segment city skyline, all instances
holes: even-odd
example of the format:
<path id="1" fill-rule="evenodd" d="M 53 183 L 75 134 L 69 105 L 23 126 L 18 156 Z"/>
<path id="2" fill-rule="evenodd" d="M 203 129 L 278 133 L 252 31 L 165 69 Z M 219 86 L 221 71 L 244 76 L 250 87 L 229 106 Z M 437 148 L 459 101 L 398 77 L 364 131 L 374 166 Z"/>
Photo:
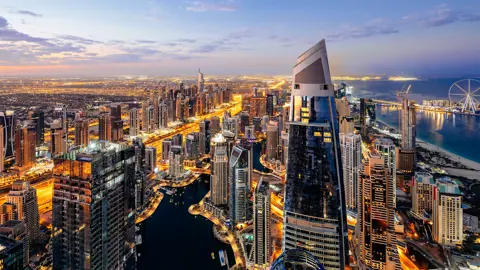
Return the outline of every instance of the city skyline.
<path id="1" fill-rule="evenodd" d="M 0 17 L 0 74 L 6 76 L 86 76 L 149 75 L 166 76 L 190 74 L 200 66 L 205 74 L 221 75 L 258 74 L 288 74 L 291 67 L 290 60 L 308 44 L 312 44 L 321 37 L 326 37 L 327 43 L 335 43 L 329 53 L 333 76 L 378 74 L 432 77 L 478 76 L 480 49 L 475 45 L 476 36 L 470 35 L 480 23 L 480 13 L 474 11 L 480 6 L 477 1 L 432 1 L 392 3 L 343 1 L 326 6 L 319 2 L 303 0 L 295 6 L 289 1 L 265 1 L 261 3 L 247 0 L 158 1 L 106 1 L 101 4 L 89 0 L 74 4 L 53 0 L 41 5 L 31 0 L 16 1 L 6 0 L 0 8 L 4 11 Z"/>

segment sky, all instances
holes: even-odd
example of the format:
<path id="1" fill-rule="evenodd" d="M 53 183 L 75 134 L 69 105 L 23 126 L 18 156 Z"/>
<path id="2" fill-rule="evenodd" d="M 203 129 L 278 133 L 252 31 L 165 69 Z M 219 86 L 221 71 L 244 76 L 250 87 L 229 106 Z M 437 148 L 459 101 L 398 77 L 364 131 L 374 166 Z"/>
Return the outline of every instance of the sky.
<path id="1" fill-rule="evenodd" d="M 148 75 L 152 76 L 195 75 L 199 67 L 205 75 L 250 75 L 255 74 L 290 75 L 297 56 L 322 39 L 326 39 L 331 71 L 334 76 L 351 75 L 375 75 L 379 74 L 424 77 L 455 77 L 480 76 L 480 0 L 448 0 L 444 1 L 418 0 L 387 1 L 383 0 L 198 0 L 191 1 L 175 0 L 88 0 L 76 1 L 54 0 L 0 0 L 0 76 L 22 75 L 65 76 Z"/>

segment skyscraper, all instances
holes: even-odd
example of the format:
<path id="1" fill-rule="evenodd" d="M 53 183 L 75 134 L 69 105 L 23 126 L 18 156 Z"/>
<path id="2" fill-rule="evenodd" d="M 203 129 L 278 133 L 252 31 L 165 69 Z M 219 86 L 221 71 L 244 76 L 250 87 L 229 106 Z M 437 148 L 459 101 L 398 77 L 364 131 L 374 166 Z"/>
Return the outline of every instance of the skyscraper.
<path id="1" fill-rule="evenodd" d="M 38 205 L 36 191 L 33 187 L 31 187 L 29 182 L 23 181 L 16 181 L 12 184 L 12 188 L 7 197 L 7 202 L 15 205 L 17 213 L 17 219 L 25 221 L 28 237 L 31 242 L 35 242 L 40 235 L 39 226 L 39 218 Z"/>
<path id="2" fill-rule="evenodd" d="M 299 57 L 293 71 L 293 87 L 291 100 L 288 160 L 285 191 L 284 218 L 283 250 L 302 249 L 307 250 L 319 259 L 327 269 L 344 269 L 347 264 L 348 253 L 346 215 L 342 169 L 338 131 L 338 120 L 336 115 L 335 100 L 329 69 L 325 41 L 322 40 Z"/>
<path id="3" fill-rule="evenodd" d="M 0 126 L 0 172 L 4 171 L 5 169 L 5 157 L 4 152 L 5 154 L 5 147 L 4 140 L 5 132 L 4 134 L 5 127 L 1 125 Z"/>
<path id="4" fill-rule="evenodd" d="M 62 153 L 66 153 L 67 149 L 62 147 L 66 146 L 63 143 L 63 129 L 61 123 L 59 119 L 55 119 L 50 126 L 51 131 L 50 134 L 51 137 L 50 142 L 50 152 L 54 155 L 60 154 Z"/>
<path id="5" fill-rule="evenodd" d="M 401 269 L 400 263 L 396 246 L 395 223 L 394 225 L 396 203 L 395 192 L 396 187 L 390 174 L 390 169 L 384 164 L 386 164 L 382 155 L 377 153 L 371 152 L 364 165 L 364 170 L 359 182 L 360 191 L 359 191 L 357 229 L 359 233 L 360 260 L 370 269 Z"/>
<path id="6" fill-rule="evenodd" d="M 169 155 L 170 149 L 172 145 L 172 140 L 170 139 L 166 139 L 162 141 L 162 161 L 165 163 L 169 161 Z"/>
<path id="7" fill-rule="evenodd" d="M 412 198 L 412 211 L 418 215 L 423 216 L 424 212 L 431 213 L 433 209 L 433 194 L 435 186 L 435 181 L 433 177 L 430 173 L 416 172 L 413 178 L 412 185 L 412 192 L 411 190 Z"/>
<path id="8" fill-rule="evenodd" d="M 109 113 L 103 113 L 99 115 L 99 120 L 98 118 L 99 124 L 99 140 L 106 141 L 111 141 L 112 139 L 112 126 L 111 119 Z"/>
<path id="9" fill-rule="evenodd" d="M 140 211 L 143 207 L 146 202 L 146 170 L 148 166 L 146 163 L 146 148 L 141 138 L 135 137 L 132 141 L 132 146 L 134 147 L 135 155 L 135 192 L 136 196 L 135 201 L 135 208 Z"/>
<path id="10" fill-rule="evenodd" d="M 15 134 L 15 162 L 16 166 L 21 167 L 27 167 L 34 164 L 36 161 L 35 142 L 36 144 L 36 134 L 34 129 L 30 129 L 26 127 L 22 127 L 17 130 Z"/>
<path id="11" fill-rule="evenodd" d="M 10 238 L 6 236 L 0 235 L 0 246 L 3 247 L 0 251 L 0 268 L 8 270 L 12 269 L 13 270 L 19 270 L 24 269 L 24 260 L 23 243 L 14 239 Z"/>
<path id="12" fill-rule="evenodd" d="M 133 269 L 136 254 L 135 239 L 135 220 L 136 216 L 135 203 L 135 151 L 133 146 L 100 141 L 91 143 L 87 148 L 77 149 L 54 159 L 54 164 L 53 220 L 52 238 L 53 246 L 53 268 L 58 269 Z"/>
<path id="13" fill-rule="evenodd" d="M 169 156 L 169 173 L 172 177 L 177 178 L 184 174 L 184 156 L 182 146 L 174 145 L 172 145 L 170 149 Z"/>
<path id="14" fill-rule="evenodd" d="M 61 120 L 61 124 L 63 132 L 62 133 L 62 149 L 68 150 L 68 130 L 67 111 L 67 106 L 65 105 L 61 105 L 61 106 L 54 109 L 54 117 Z"/>
<path id="15" fill-rule="evenodd" d="M 415 103 L 408 100 L 408 97 L 405 96 L 402 100 L 401 123 L 401 132 L 402 134 L 401 147 L 405 149 L 410 149 L 415 148 L 416 126 L 416 116 Z"/>
<path id="16" fill-rule="evenodd" d="M 144 100 L 143 102 L 142 100 L 142 120 L 141 124 L 142 128 L 142 131 L 147 131 L 148 123 L 147 115 L 148 113 L 148 102 Z"/>
<path id="17" fill-rule="evenodd" d="M 210 152 L 210 142 L 211 136 L 210 121 L 206 119 L 205 121 L 200 122 L 200 133 L 201 131 L 204 135 L 205 133 L 205 154 L 211 153 Z"/>
<path id="18" fill-rule="evenodd" d="M 87 119 L 77 119 L 79 120 L 75 120 L 75 146 L 86 145 L 88 145 L 89 141 L 89 120 Z"/>
<path id="19" fill-rule="evenodd" d="M 274 114 L 274 96 L 270 94 L 269 93 L 266 97 L 266 114 L 270 116 L 273 116 Z"/>
<path id="20" fill-rule="evenodd" d="M 212 162 L 213 172 L 211 176 L 210 185 L 211 194 L 210 198 L 212 203 L 215 205 L 227 205 L 228 177 L 228 160 L 227 147 L 222 145 L 215 148 Z"/>
<path id="21" fill-rule="evenodd" d="M 4 128 L 3 146 L 4 146 L 3 150 L 4 158 L 9 158 L 14 156 L 15 148 L 14 144 L 15 140 L 16 119 L 14 111 L 7 111 L 5 112 L 0 112 L 0 123 Z"/>
<path id="22" fill-rule="evenodd" d="M 156 148 L 151 146 L 147 146 L 145 150 L 145 164 L 146 169 L 152 172 L 157 168 L 156 159 L 157 154 L 156 153 Z"/>
<path id="23" fill-rule="evenodd" d="M 163 101 L 159 106 L 159 128 L 167 128 L 168 120 L 168 106 Z"/>
<path id="24" fill-rule="evenodd" d="M 376 139 L 374 144 L 375 146 L 376 151 L 381 155 L 384 161 L 385 169 L 386 167 L 389 171 L 389 177 L 391 177 L 395 188 L 396 186 L 396 149 L 395 145 L 392 140 L 385 138 L 378 138 L 380 139 Z M 393 190 L 393 195 L 395 195 L 395 190 Z"/>
<path id="25" fill-rule="evenodd" d="M 203 72 L 202 74 L 199 68 L 198 73 L 197 86 L 199 93 L 203 92 L 204 90 L 204 77 Z"/>
<path id="26" fill-rule="evenodd" d="M 277 160 L 278 156 L 278 150 L 279 132 L 278 125 L 274 122 L 270 122 L 267 126 L 266 134 L 267 138 L 267 145 L 266 154 L 267 160 Z"/>
<path id="27" fill-rule="evenodd" d="M 253 210 L 254 230 L 254 243 L 253 247 L 254 251 L 254 264 L 264 267 L 270 263 L 270 258 L 272 254 L 271 227 L 271 220 L 270 197 L 269 183 L 264 181 L 261 179 L 257 186 L 254 196 Z"/>
<path id="28" fill-rule="evenodd" d="M 129 121 L 130 125 L 129 134 L 131 136 L 136 136 L 140 134 L 140 114 L 138 109 L 136 108 L 132 108 L 129 112 Z"/>
<path id="29" fill-rule="evenodd" d="M 450 246 L 454 246 L 463 242 L 463 220 L 462 197 L 459 187 L 449 178 L 444 178 L 442 179 L 437 179 L 436 185 L 433 192 L 433 238 L 440 244 Z"/>
<path id="30" fill-rule="evenodd" d="M 249 165 L 249 159 L 248 150 L 240 146 L 235 146 L 232 150 L 229 162 L 230 171 L 229 172 L 229 202 L 230 218 L 233 224 L 247 221 L 249 208 L 249 199 L 248 199 L 250 187 L 249 186 L 250 180 Z"/>
<path id="31" fill-rule="evenodd" d="M 35 127 L 36 137 L 36 146 L 39 146 L 44 143 L 44 130 L 45 126 L 44 113 L 43 111 L 36 109 L 38 110 L 30 111 L 29 114 L 29 119 L 33 121 Z"/>
<path id="32" fill-rule="evenodd" d="M 360 173 L 362 163 L 362 148 L 361 144 L 362 142 L 361 135 L 352 133 L 346 134 L 340 133 L 340 139 L 342 159 L 343 170 L 343 174 L 345 190 L 345 200 L 347 208 L 356 210 L 357 206 L 358 186 L 358 180 Z"/>

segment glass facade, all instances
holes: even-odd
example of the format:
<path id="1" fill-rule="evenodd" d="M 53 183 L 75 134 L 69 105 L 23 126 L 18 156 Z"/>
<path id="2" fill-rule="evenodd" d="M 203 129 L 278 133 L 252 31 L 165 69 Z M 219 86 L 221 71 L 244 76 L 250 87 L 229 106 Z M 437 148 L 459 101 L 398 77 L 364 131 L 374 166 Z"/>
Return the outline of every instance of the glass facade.
<path id="1" fill-rule="evenodd" d="M 339 137 L 339 127 L 335 103 L 335 99 L 329 73 L 325 42 L 321 41 L 301 56 L 294 68 L 294 86 L 292 91 L 287 170 L 285 192 L 283 247 L 284 251 L 300 249 L 308 252 L 315 256 L 323 265 L 327 269 L 344 269 L 347 264 L 348 254 L 345 201 Z"/>

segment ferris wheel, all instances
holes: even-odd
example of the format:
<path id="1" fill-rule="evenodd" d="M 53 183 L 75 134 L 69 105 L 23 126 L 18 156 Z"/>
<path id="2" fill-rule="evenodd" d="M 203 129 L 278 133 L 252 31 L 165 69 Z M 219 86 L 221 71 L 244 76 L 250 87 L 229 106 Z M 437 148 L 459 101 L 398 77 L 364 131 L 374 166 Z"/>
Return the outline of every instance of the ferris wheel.
<path id="1" fill-rule="evenodd" d="M 464 79 L 456 82 L 450 87 L 449 92 L 449 97 L 451 105 L 457 104 L 460 108 L 461 112 L 467 113 L 471 113 L 475 114 L 477 109 L 480 104 L 478 100 L 480 97 L 480 81 L 473 79 Z"/>

